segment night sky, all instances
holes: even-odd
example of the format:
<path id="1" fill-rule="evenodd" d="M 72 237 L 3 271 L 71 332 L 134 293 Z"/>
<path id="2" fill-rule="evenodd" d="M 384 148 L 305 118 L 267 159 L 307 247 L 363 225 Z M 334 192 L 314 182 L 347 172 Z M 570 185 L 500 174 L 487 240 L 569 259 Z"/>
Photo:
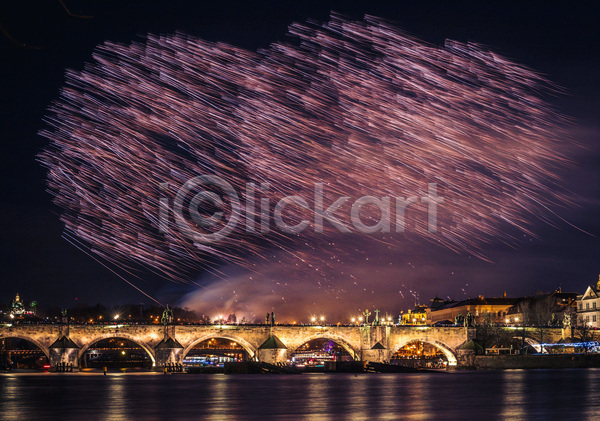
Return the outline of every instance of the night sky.
<path id="1" fill-rule="evenodd" d="M 58 1 L 4 2 L 0 6 L 2 68 L 2 192 L 0 210 L 2 225 L 0 302 L 7 303 L 18 291 L 25 300 L 36 300 L 42 305 L 68 306 L 80 303 L 115 305 L 150 301 L 114 274 L 60 237 L 64 228 L 58 217 L 61 212 L 46 189 L 46 171 L 35 158 L 49 142 L 37 134 L 44 126 L 43 119 L 64 83 L 66 69 L 80 70 L 91 60 L 94 48 L 108 40 L 126 43 L 141 41 L 146 34 L 186 33 L 209 41 L 228 43 L 252 51 L 286 39 L 288 24 L 309 20 L 327 21 L 332 10 L 354 20 L 367 14 L 389 19 L 409 34 L 436 45 L 443 45 L 445 39 L 484 44 L 515 61 L 535 69 L 566 90 L 566 94 L 554 97 L 551 102 L 574 121 L 568 132 L 583 146 L 570 155 L 575 164 L 561 174 L 565 188 L 573 193 L 577 205 L 552 209 L 557 215 L 548 223 L 536 222 L 533 229 L 537 238 L 525 235 L 509 247 L 500 241 L 485 245 L 483 251 L 488 261 L 429 245 L 409 246 L 388 254 L 374 251 L 368 264 L 362 261 L 348 262 L 346 269 L 360 279 L 360 285 L 344 285 L 333 279 L 334 287 L 319 286 L 307 279 L 281 281 L 287 272 L 273 263 L 265 273 L 249 276 L 243 269 L 229 265 L 220 267 L 228 280 L 218 280 L 209 273 L 186 274 L 195 285 L 170 282 L 144 270 L 126 278 L 163 303 L 186 305 L 207 313 L 233 310 L 261 314 L 274 309 L 288 317 L 302 319 L 308 314 L 325 313 L 341 318 L 361 309 L 378 307 L 395 314 L 419 301 L 425 303 L 435 295 L 460 299 L 472 296 L 528 295 L 561 287 L 565 291 L 582 293 L 587 285 L 595 283 L 600 272 L 597 256 L 600 250 L 599 193 L 600 161 L 600 84 L 597 77 L 600 60 L 600 6 L 536 1 L 525 6 L 516 2 L 474 3 L 377 1 L 359 2 L 265 2 L 104 1 L 100 2 L 64 1 L 72 13 L 92 18 L 69 16 Z M 282 288 L 275 279 L 289 284 Z"/>

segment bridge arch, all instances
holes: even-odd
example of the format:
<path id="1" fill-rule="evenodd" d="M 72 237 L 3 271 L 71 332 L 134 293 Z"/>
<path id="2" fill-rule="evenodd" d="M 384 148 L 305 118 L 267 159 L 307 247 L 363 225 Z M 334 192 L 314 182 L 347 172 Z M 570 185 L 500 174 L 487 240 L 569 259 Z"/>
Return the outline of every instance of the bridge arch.
<path id="1" fill-rule="evenodd" d="M 7 334 L 0 335 L 0 339 L 8 339 L 12 338 L 21 339 L 29 342 L 33 344 L 39 348 L 44 354 L 48 359 L 48 361 L 50 361 L 50 357 L 49 348 L 30 336 L 18 334 L 9 333 Z"/>
<path id="2" fill-rule="evenodd" d="M 451 347 L 442 342 L 434 340 L 420 338 L 418 337 L 414 337 L 412 338 L 404 339 L 397 344 L 392 350 L 390 356 L 393 355 L 397 352 L 402 348 L 412 342 L 420 342 L 427 343 L 439 349 L 444 355 L 448 361 L 448 366 L 456 366 L 458 361 L 455 354 Z"/>
<path id="3" fill-rule="evenodd" d="M 324 332 L 305 337 L 302 338 L 302 342 L 300 343 L 292 349 L 289 350 L 289 355 L 298 352 L 299 348 L 305 344 L 309 342 L 317 339 L 321 339 L 330 340 L 334 342 L 343 347 L 345 351 L 349 353 L 353 360 L 357 361 L 360 360 L 358 352 L 344 339 L 337 335 L 328 332 Z"/>
<path id="4" fill-rule="evenodd" d="M 224 339 L 238 343 L 248 354 L 251 360 L 256 360 L 258 356 L 257 354 L 257 350 L 254 346 L 244 339 L 238 336 L 230 335 L 219 333 L 213 333 L 204 335 L 199 338 L 192 341 L 188 346 L 184 348 L 181 358 L 181 361 L 183 361 L 189 352 L 198 344 L 204 341 L 212 339 Z"/>
<path id="5" fill-rule="evenodd" d="M 78 361 L 80 361 L 86 351 L 91 347 L 97 343 L 103 340 L 110 339 L 125 339 L 130 341 L 141 347 L 150 357 L 152 362 L 152 367 L 156 367 L 156 358 L 153 349 L 149 346 L 143 342 L 131 335 L 120 333 L 116 333 L 108 334 L 96 337 L 91 340 L 80 349 L 78 355 Z"/>

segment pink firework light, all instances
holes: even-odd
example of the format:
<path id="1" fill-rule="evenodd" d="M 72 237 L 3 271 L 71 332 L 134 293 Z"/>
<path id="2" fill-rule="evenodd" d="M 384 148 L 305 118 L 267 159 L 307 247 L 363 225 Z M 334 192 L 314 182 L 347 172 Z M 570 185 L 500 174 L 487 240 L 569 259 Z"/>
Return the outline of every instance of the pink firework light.
<path id="1" fill-rule="evenodd" d="M 336 257 L 346 253 L 342 234 L 326 222 L 322 235 L 309 228 L 298 234 L 286 234 L 274 229 L 268 234 L 247 233 L 243 222 L 222 241 L 200 244 L 174 228 L 160 230 L 161 199 L 172 205 L 181 186 L 197 175 L 214 174 L 231 184 L 245 202 L 247 183 L 269 183 L 268 188 L 255 194 L 270 198 L 271 208 L 283 196 L 294 195 L 312 199 L 316 183 L 323 183 L 326 204 L 338 197 L 426 196 L 429 183 L 435 183 L 444 203 L 438 214 L 439 231 L 431 232 L 426 223 L 413 222 L 409 233 L 384 235 L 377 239 L 391 246 L 406 241 L 428 241 L 455 251 L 482 255 L 481 246 L 492 241 L 514 239 L 509 232 L 529 233 L 535 219 L 548 217 L 550 208 L 571 203 L 570 194 L 560 187 L 560 171 L 568 165 L 569 139 L 566 120 L 544 98 L 557 89 L 541 75 L 476 44 L 447 41 L 443 47 L 426 44 L 381 19 L 369 16 L 357 23 L 334 15 L 326 24 L 292 24 L 289 31 L 294 43 L 278 43 L 256 53 L 222 43 L 211 43 L 186 35 L 148 36 L 144 43 L 120 44 L 108 42 L 98 48 L 83 71 L 68 71 L 60 99 L 51 106 L 42 135 L 51 142 L 38 158 L 48 170 L 48 187 L 60 209 L 67 236 L 78 238 L 97 255 L 126 269 L 134 262 L 153 269 L 170 279 L 185 281 L 185 272 L 213 267 L 215 259 L 252 267 L 252 257 L 270 259 L 269 248 L 286 250 L 300 266 L 335 266 Z M 285 213 L 290 222 L 310 218 L 304 208 L 290 206 Z M 361 215 L 366 222 L 389 217 L 367 206 Z M 427 221 L 427 206 L 411 207 L 413 221 Z M 335 216 L 350 227 L 349 211 Z M 258 206 L 245 216 L 261 220 Z"/>

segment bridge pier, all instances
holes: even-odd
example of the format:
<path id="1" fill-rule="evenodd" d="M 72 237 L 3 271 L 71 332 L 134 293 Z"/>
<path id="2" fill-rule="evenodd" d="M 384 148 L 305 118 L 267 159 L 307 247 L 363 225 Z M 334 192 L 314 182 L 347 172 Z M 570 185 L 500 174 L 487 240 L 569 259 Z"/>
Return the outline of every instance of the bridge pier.
<path id="1" fill-rule="evenodd" d="M 48 349 L 49 363 L 52 369 L 58 371 L 79 371 L 79 348 L 67 335 L 63 335 L 52 344 Z"/>
<path id="2" fill-rule="evenodd" d="M 288 353 L 287 349 L 260 349 L 258 352 L 258 361 L 272 364 L 281 363 L 286 363 L 288 359 Z"/>
<path id="3" fill-rule="evenodd" d="M 157 348 L 156 353 L 156 357 L 155 364 L 154 368 L 161 369 L 168 365 L 179 364 L 183 363 L 182 357 L 183 349 L 164 349 L 158 350 Z"/>
<path id="4" fill-rule="evenodd" d="M 384 363 L 389 362 L 391 357 L 390 340 L 391 326 L 374 326 L 366 325 L 360 327 L 361 341 L 361 348 L 359 358 L 365 362 L 373 362 Z"/>
<path id="5" fill-rule="evenodd" d="M 459 349 L 457 352 L 457 368 L 475 368 L 475 350 Z"/>
<path id="6" fill-rule="evenodd" d="M 49 351 L 49 362 L 52 371 L 57 370 L 57 367 L 67 367 L 67 371 L 79 371 L 78 353 L 78 349 L 61 349 L 51 348 Z"/>
<path id="7" fill-rule="evenodd" d="M 288 349 L 278 337 L 271 332 L 269 338 L 260 345 L 257 353 L 258 361 L 272 364 L 281 363 L 286 363 L 288 359 Z"/>
<path id="8" fill-rule="evenodd" d="M 364 349 L 361 351 L 362 355 L 362 361 L 367 362 L 372 362 L 385 363 L 389 362 L 390 358 L 389 354 L 389 350 L 381 349 L 374 350 L 370 349 Z"/>
<path id="9" fill-rule="evenodd" d="M 183 364 L 183 352 L 184 348 L 177 340 L 170 336 L 169 337 L 165 331 L 165 338 L 155 348 L 155 357 L 154 368 L 161 369 L 168 366 Z M 173 336 L 175 333 L 173 329 Z"/>

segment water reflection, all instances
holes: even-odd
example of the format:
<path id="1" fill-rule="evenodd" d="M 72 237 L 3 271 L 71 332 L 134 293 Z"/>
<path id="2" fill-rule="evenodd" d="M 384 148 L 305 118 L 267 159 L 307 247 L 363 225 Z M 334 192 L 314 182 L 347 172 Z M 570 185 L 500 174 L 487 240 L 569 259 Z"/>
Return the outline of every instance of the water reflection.
<path id="1" fill-rule="evenodd" d="M 399 412 L 407 415 L 407 419 L 417 420 L 428 419 L 432 416 L 430 411 L 432 403 L 429 396 L 429 376 L 425 376 L 412 374 L 409 377 L 410 381 L 401 385 L 397 385 L 397 389 L 404 390 L 404 396 L 400 396 L 397 398 L 402 400 L 403 406 Z"/>
<path id="2" fill-rule="evenodd" d="M 582 413 L 581 418 L 588 419 L 598 419 L 600 416 L 600 396 L 597 394 L 600 389 L 600 369 L 596 368 L 586 370 L 582 374 L 581 382 L 586 386 L 585 403 L 580 402 L 580 409 Z"/>
<path id="3" fill-rule="evenodd" d="M 24 419 L 23 415 L 20 410 L 21 408 L 20 404 L 18 377 L 11 376 L 7 376 L 6 381 L 2 382 L 1 393 L 2 398 L 1 412 L 3 414 L 3 418 L 9 420 Z"/>
<path id="4" fill-rule="evenodd" d="M 502 407 L 501 416 L 506 419 L 523 419 L 525 416 L 524 407 L 525 399 L 523 382 L 525 374 L 525 370 L 509 370 L 503 372 L 503 380 L 506 385 L 503 396 L 504 398 L 504 403 Z"/>
<path id="5" fill-rule="evenodd" d="M 217 376 L 209 376 L 208 378 L 209 382 L 203 390 L 210 390 L 210 395 L 205 396 L 207 407 L 211 415 L 206 418 L 212 421 L 228 420 L 228 409 L 231 407 L 235 407 L 240 393 L 237 382 L 230 385 L 227 384 L 227 377 L 220 375 Z"/>
<path id="6" fill-rule="evenodd" d="M 323 375 L 317 374 L 310 374 L 306 376 L 308 378 L 308 382 L 306 386 L 306 391 L 304 399 L 306 399 L 306 412 L 308 413 L 306 419 L 311 419 L 311 416 L 319 417 L 319 416 L 323 417 L 328 411 L 328 400 L 330 396 L 327 392 L 326 385 L 323 381 Z"/>
<path id="7" fill-rule="evenodd" d="M 351 419 L 366 419 L 368 415 L 369 400 L 373 398 L 369 396 L 365 385 L 368 379 L 366 375 L 356 375 L 346 382 L 352 387 L 348 391 L 350 395 L 346 400 L 347 403 L 345 407 L 346 409 L 345 414 Z"/>
<path id="8" fill-rule="evenodd" d="M 580 369 L 576 370 L 512 370 L 508 371 L 398 374 L 313 374 L 272 376 L 268 375 L 201 375 L 111 374 L 107 376 L 86 374 L 0 375 L 0 408 L 3 419 L 197 419 L 220 420 L 243 419 L 348 419 L 352 420 L 437 419 L 597 419 L 600 412 L 600 369 Z"/>
<path id="9" fill-rule="evenodd" d="M 127 412 L 127 406 L 129 402 L 125 385 L 126 379 L 124 375 L 117 375 L 108 377 L 109 382 L 107 386 L 108 390 L 106 405 L 105 419 L 116 420 L 125 419 Z"/>

